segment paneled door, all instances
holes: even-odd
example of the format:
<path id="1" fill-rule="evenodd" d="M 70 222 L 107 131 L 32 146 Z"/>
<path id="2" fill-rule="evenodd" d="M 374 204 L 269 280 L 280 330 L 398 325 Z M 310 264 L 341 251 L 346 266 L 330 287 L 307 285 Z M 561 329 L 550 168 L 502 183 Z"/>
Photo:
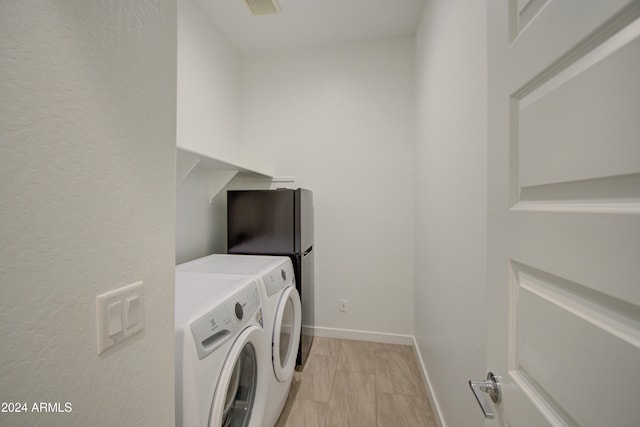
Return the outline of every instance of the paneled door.
<path id="1" fill-rule="evenodd" d="M 488 174 L 489 191 L 488 254 L 488 293 L 487 368 L 500 378 L 502 396 L 499 404 L 489 403 L 496 413 L 486 426 L 640 426 L 640 2 L 625 0 L 488 0 L 489 125 Z"/>

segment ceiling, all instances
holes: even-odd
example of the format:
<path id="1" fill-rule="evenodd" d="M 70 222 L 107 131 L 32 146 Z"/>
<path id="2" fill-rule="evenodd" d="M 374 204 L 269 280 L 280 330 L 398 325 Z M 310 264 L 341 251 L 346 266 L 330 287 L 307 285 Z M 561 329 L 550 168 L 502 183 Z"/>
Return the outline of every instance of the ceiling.
<path id="1" fill-rule="evenodd" d="M 214 24 L 232 45 L 241 52 L 249 52 L 338 43 L 346 43 L 411 36 L 415 34 L 423 6 L 424 0 L 279 0 L 281 13 L 261 16 L 253 16 L 244 0 L 198 0 L 209 15 Z"/>

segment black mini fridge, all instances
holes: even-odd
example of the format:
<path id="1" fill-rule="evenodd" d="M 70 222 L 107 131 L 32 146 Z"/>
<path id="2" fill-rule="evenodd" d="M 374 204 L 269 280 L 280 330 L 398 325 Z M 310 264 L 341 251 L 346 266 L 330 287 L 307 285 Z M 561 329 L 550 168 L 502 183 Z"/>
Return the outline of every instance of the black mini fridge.
<path id="1" fill-rule="evenodd" d="M 302 309 L 302 323 L 300 345 L 297 358 L 296 369 L 302 371 L 313 342 L 314 310 L 314 262 L 313 245 L 314 237 L 313 204 L 312 191 L 304 189 L 278 189 L 276 190 L 236 190 L 227 192 L 227 241 L 229 254 L 271 255 L 289 256 L 293 262 L 297 289 L 301 297 Z"/>

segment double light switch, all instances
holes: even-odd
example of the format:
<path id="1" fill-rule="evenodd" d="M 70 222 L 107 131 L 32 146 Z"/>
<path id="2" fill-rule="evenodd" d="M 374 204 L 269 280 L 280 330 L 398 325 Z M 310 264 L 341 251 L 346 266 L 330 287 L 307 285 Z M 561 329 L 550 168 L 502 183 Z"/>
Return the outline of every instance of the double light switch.
<path id="1" fill-rule="evenodd" d="M 133 284 L 116 289 L 97 296 L 97 353 L 99 354 L 115 344 L 144 329 L 144 293 L 143 282 L 138 282 Z"/>

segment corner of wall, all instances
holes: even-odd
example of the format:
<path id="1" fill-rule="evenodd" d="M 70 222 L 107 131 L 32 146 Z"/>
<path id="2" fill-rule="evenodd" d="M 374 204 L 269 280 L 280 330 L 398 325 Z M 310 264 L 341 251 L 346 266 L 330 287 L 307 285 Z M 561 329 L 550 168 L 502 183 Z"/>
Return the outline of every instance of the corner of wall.
<path id="1" fill-rule="evenodd" d="M 432 398 L 443 425 L 472 425 L 477 422 L 478 410 L 465 382 L 484 373 L 484 338 L 486 263 L 486 113 L 487 109 L 486 78 L 486 2 L 461 3 L 444 0 L 432 0 L 426 2 L 416 40 L 416 172 L 414 323 L 415 341 Z"/>

